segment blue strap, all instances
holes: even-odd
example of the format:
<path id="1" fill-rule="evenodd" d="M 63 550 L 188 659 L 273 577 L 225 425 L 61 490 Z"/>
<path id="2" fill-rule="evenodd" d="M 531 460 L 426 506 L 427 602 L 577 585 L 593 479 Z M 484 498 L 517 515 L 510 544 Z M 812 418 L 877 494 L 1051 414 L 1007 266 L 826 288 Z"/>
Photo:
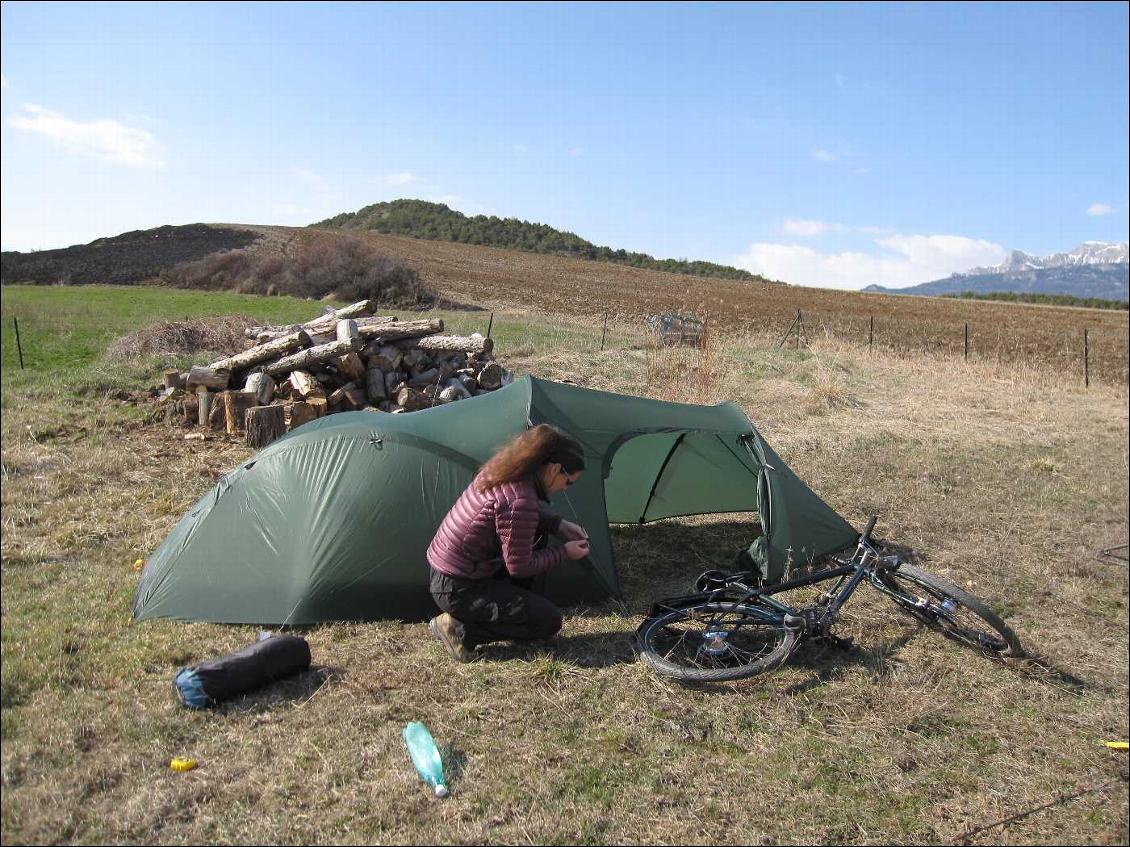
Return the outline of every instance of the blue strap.
<path id="1" fill-rule="evenodd" d="M 203 682 L 195 671 L 185 667 L 175 676 L 175 686 L 181 700 L 186 707 L 196 709 L 202 709 L 211 705 L 211 699 L 204 690 Z"/>

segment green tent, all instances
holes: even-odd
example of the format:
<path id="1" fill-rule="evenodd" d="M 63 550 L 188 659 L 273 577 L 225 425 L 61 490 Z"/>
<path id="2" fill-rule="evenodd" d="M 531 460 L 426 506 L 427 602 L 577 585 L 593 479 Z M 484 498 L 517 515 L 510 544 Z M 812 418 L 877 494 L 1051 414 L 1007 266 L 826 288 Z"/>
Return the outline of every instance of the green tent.
<path id="1" fill-rule="evenodd" d="M 134 618 L 168 618 L 235 623 L 300 624 L 339 620 L 410 619 L 433 613 L 425 552 L 436 528 L 482 464 L 503 443 L 532 424 L 553 423 L 583 443 L 588 468 L 577 484 L 554 496 L 550 507 L 589 530 L 592 555 L 556 568 L 546 580 L 546 595 L 562 604 L 620 594 L 608 523 L 642 523 L 679 515 L 758 511 L 766 534 L 760 565 L 767 579 L 775 579 L 793 565 L 852 544 L 858 534 L 784 465 L 736 405 L 694 406 L 608 393 L 527 377 L 493 393 L 411 414 L 341 413 L 314 421 L 277 440 L 227 475 L 186 514 L 146 564 L 133 606 Z"/>

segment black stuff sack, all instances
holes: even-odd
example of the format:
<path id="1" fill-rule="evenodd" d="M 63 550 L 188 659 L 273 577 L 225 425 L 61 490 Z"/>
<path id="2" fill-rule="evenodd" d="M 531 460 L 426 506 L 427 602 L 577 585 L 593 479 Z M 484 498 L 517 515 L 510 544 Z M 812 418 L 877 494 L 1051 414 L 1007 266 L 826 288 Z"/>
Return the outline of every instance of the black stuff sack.
<path id="1" fill-rule="evenodd" d="M 175 678 L 175 686 L 179 697 L 187 708 L 201 709 L 257 689 L 273 682 L 307 670 L 311 662 L 311 652 L 306 640 L 298 636 L 278 635 L 257 642 L 221 658 L 207 661 L 181 670 Z"/>

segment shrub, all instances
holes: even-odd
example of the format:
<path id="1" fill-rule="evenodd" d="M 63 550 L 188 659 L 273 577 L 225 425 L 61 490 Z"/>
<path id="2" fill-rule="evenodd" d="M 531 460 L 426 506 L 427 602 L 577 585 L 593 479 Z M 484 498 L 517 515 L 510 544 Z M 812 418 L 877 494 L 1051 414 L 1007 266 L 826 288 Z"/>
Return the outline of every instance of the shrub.
<path id="1" fill-rule="evenodd" d="M 411 308 L 431 304 L 435 296 L 421 284 L 415 270 L 403 262 L 388 256 L 359 237 L 318 235 L 301 239 L 286 254 L 244 249 L 215 254 L 196 261 L 181 264 L 162 273 L 162 281 L 176 287 L 212 290 L 231 290 L 243 293 L 291 296 L 318 299 L 328 296 L 346 300 L 374 299 L 385 306 Z"/>

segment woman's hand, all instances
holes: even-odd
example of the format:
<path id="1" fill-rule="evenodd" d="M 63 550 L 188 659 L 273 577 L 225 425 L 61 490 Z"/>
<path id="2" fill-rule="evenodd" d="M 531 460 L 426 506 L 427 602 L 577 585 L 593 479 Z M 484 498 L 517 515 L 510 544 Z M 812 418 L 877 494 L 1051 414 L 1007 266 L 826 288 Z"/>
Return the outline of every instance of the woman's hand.
<path id="1" fill-rule="evenodd" d="M 589 555 L 589 543 L 587 539 L 571 540 L 564 544 L 565 555 L 572 560 L 577 560 Z"/>
<path id="2" fill-rule="evenodd" d="M 557 532 L 558 537 L 565 541 L 580 540 L 588 540 L 588 535 L 584 528 L 578 524 L 562 519 L 559 525 Z"/>

